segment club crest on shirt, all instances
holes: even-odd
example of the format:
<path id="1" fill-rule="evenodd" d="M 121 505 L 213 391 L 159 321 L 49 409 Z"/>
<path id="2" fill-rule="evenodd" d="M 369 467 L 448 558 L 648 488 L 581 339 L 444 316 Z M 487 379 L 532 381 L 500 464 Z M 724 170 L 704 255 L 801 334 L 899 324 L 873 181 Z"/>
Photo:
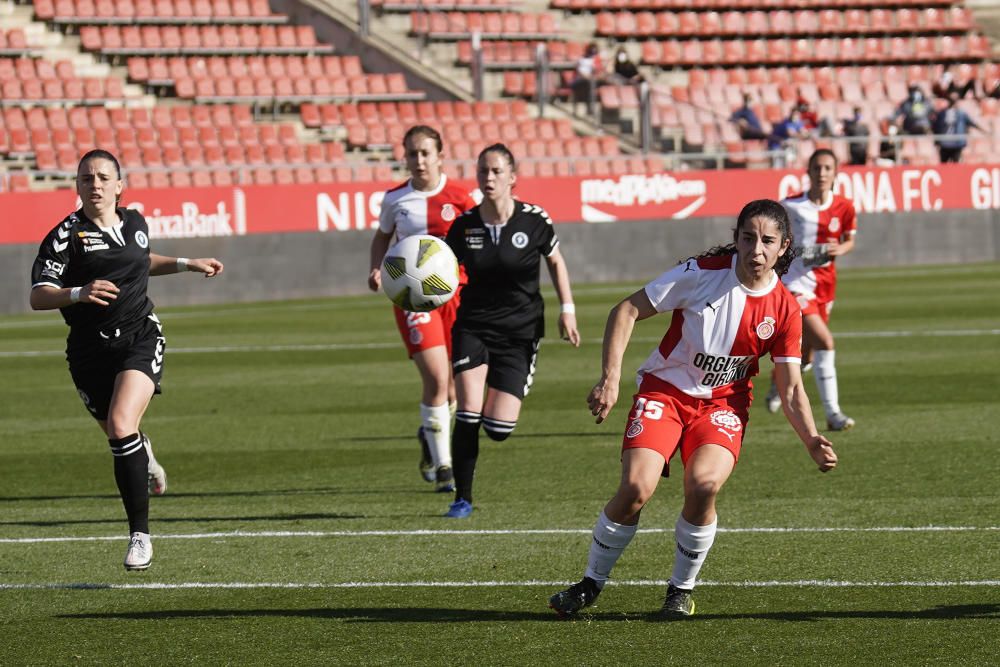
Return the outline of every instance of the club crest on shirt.
<path id="1" fill-rule="evenodd" d="M 734 432 L 738 432 L 742 430 L 742 423 L 738 416 L 733 412 L 729 410 L 717 410 L 710 415 L 710 420 L 712 424 L 720 428 L 729 430 Z"/>
<path id="2" fill-rule="evenodd" d="M 444 221 L 449 222 L 453 221 L 457 216 L 457 212 L 453 205 L 449 203 L 447 203 L 442 206 L 441 213 L 441 217 Z"/>
<path id="3" fill-rule="evenodd" d="M 520 249 L 525 248 L 528 244 L 528 236 L 523 232 L 516 232 L 512 237 L 511 241 L 515 248 Z"/>
<path id="4" fill-rule="evenodd" d="M 776 321 L 773 317 L 767 316 L 756 326 L 756 332 L 759 338 L 765 341 L 774 335 Z"/>
<path id="5" fill-rule="evenodd" d="M 147 248 L 149 244 L 147 235 L 141 230 L 135 233 L 135 240 L 138 245 L 142 248 Z"/>

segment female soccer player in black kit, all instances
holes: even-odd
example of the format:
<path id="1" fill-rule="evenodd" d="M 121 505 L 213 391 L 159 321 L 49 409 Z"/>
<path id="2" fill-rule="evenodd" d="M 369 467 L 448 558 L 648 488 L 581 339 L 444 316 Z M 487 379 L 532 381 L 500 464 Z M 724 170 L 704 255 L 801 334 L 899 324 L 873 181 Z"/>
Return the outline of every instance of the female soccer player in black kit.
<path id="1" fill-rule="evenodd" d="M 166 488 L 166 475 L 153 457 L 149 440 L 139 429 L 140 421 L 153 395 L 160 392 L 165 339 L 147 292 L 148 276 L 193 271 L 212 277 L 223 272 L 223 264 L 214 258 L 196 259 L 166 257 L 149 252 L 148 224 L 139 212 L 117 206 L 123 187 L 120 164 L 111 153 L 96 149 L 85 154 L 78 165 L 77 191 L 83 205 L 55 227 L 43 240 L 32 269 L 31 307 L 36 310 L 59 309 L 70 328 L 67 340 L 67 358 L 72 379 L 83 401 L 106 435 L 114 458 L 114 476 L 128 516 L 130 539 L 124 563 L 126 570 L 145 570 L 153 559 L 148 524 L 149 491 L 161 494 Z"/>
<path id="2" fill-rule="evenodd" d="M 532 383 L 539 340 L 544 334 L 543 300 L 539 290 L 539 262 L 544 257 L 561 305 L 559 324 L 561 337 L 577 347 L 580 342 L 568 273 L 550 217 L 541 207 L 513 199 L 512 190 L 516 180 L 514 157 L 504 144 L 490 145 L 478 157 L 477 180 L 484 197 L 482 203 L 456 219 L 445 239 L 467 271 L 468 277 L 452 332 L 452 361 L 458 404 L 451 448 L 457 496 L 445 516 L 464 519 L 472 513 L 472 484 L 479 447 L 480 423 L 489 438 L 502 442 L 514 431 L 523 399 Z"/>

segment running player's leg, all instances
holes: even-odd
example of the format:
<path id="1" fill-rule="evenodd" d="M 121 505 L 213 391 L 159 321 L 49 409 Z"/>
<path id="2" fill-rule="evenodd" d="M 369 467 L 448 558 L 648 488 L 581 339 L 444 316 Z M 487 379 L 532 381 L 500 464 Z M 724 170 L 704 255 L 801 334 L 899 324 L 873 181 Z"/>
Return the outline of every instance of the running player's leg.
<path id="1" fill-rule="evenodd" d="M 452 382 L 451 366 L 446 345 L 439 345 L 413 353 L 413 359 L 422 379 L 422 395 L 420 407 L 422 436 L 426 440 L 431 460 L 432 479 L 428 474 L 428 481 L 438 481 L 440 485 L 438 491 L 451 491 L 451 416 L 448 399 L 449 388 Z M 436 478 L 445 476 L 449 478 L 446 482 Z"/>
<path id="2" fill-rule="evenodd" d="M 670 396 L 652 391 L 648 391 L 645 384 L 633 398 L 633 406 L 628 415 L 623 443 L 621 479 L 615 494 L 605 506 L 595 524 L 589 549 L 587 566 L 583 580 L 549 598 L 549 606 L 562 617 L 572 616 L 584 607 L 593 603 L 605 585 L 612 569 L 636 533 L 641 510 L 653 495 L 660 478 L 668 473 L 667 463 L 677 449 L 683 428 L 681 412 L 685 409 Z"/>
<path id="3" fill-rule="evenodd" d="M 116 482 L 127 514 L 131 539 L 124 566 L 131 570 L 145 569 L 150 564 L 152 557 L 148 519 L 149 509 L 148 456 L 143 437 L 139 430 L 140 421 L 154 393 L 156 387 L 152 379 L 141 371 L 131 369 L 120 372 L 116 377 L 106 424 L 109 445 L 114 456 L 114 469 Z"/>
<path id="4" fill-rule="evenodd" d="M 474 475 L 479 452 L 479 431 L 482 418 L 483 400 L 488 366 L 484 364 L 456 373 L 455 378 L 458 402 L 455 426 L 452 442 L 453 466 L 455 486 L 455 499 L 446 515 L 455 518 L 463 518 L 471 513 L 473 500 L 472 492 Z"/>
<path id="5" fill-rule="evenodd" d="M 676 546 L 674 566 L 661 612 L 667 617 L 686 617 L 694 613 L 695 605 L 691 594 L 699 572 L 714 541 L 717 526 L 716 497 L 733 470 L 740 452 L 747 419 L 746 406 L 723 401 L 702 404 L 697 419 L 689 423 L 681 441 L 681 453 L 684 464 L 684 505 L 675 525 L 675 538 Z"/>
<path id="6" fill-rule="evenodd" d="M 448 303 L 440 309 L 430 312 L 408 312 L 394 306 L 394 317 L 408 354 L 414 361 L 421 379 L 422 387 L 420 407 L 421 424 L 418 428 L 417 436 L 421 446 L 420 471 L 426 482 L 436 482 L 437 469 L 443 465 L 450 465 L 450 413 L 448 403 L 451 379 L 450 356 L 450 326 L 441 313 L 448 308 Z"/>
<path id="7" fill-rule="evenodd" d="M 455 486 L 455 500 L 446 515 L 455 518 L 464 518 L 472 512 L 472 484 L 479 451 L 479 435 L 487 376 L 489 371 L 490 353 L 485 344 L 477 334 L 459 329 L 454 329 L 452 341 L 452 367 L 457 397 L 457 408 L 452 439 L 452 451 Z"/>
<path id="8" fill-rule="evenodd" d="M 824 410 L 828 427 L 832 430 L 846 430 L 854 426 L 854 420 L 842 413 L 839 401 L 839 391 L 835 360 L 834 339 L 821 312 L 803 316 L 803 339 L 814 349 L 814 372 L 816 384 Z"/>
<path id="9" fill-rule="evenodd" d="M 489 438 L 495 441 L 505 441 L 515 430 L 524 397 L 528 394 L 533 383 L 537 360 L 538 340 L 525 340 L 491 344 L 490 352 L 490 366 L 487 378 L 488 389 L 483 414 L 483 429 Z"/>
<path id="10" fill-rule="evenodd" d="M 661 613 L 667 617 L 684 617 L 692 615 L 695 609 L 692 593 L 699 572 L 714 541 L 717 527 L 717 516 L 715 506 L 716 496 L 731 473 L 735 464 L 733 454 L 722 445 L 704 444 L 696 449 L 686 463 L 684 484 L 685 498 L 683 509 L 675 524 L 675 560 Z"/>
<path id="11" fill-rule="evenodd" d="M 549 597 L 549 606 L 561 617 L 572 617 L 584 608 L 594 603 L 606 584 L 616 563 L 635 535 L 641 509 L 652 496 L 666 464 L 663 455 L 656 450 L 643 448 L 625 449 L 622 455 L 622 472 L 619 486 L 615 494 L 602 511 L 594 525 L 584 577 L 581 581 Z"/>

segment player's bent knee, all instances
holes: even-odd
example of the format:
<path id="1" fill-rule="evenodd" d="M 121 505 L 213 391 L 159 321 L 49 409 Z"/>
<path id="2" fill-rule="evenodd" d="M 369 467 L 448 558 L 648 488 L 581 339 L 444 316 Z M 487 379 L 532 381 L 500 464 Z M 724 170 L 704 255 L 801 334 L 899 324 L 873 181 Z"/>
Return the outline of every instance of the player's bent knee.
<path id="1" fill-rule="evenodd" d="M 512 433 L 516 426 L 517 421 L 505 421 L 483 416 L 482 420 L 483 428 L 488 437 L 492 440 L 501 442 L 507 439 Z"/>
<path id="2" fill-rule="evenodd" d="M 711 479 L 703 479 L 695 482 L 691 484 L 686 495 L 698 501 L 712 501 L 718 494 L 721 488 L 722 484 L 719 480 Z"/>

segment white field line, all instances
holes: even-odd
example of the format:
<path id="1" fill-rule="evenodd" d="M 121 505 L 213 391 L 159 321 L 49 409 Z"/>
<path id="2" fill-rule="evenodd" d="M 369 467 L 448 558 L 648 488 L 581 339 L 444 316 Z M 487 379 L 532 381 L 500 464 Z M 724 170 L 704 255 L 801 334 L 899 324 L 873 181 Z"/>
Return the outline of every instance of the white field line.
<path id="1" fill-rule="evenodd" d="M 192 589 L 337 589 L 406 588 L 486 588 L 509 587 L 561 587 L 567 585 L 565 581 L 526 580 L 522 581 L 428 581 L 342 582 L 184 582 L 175 583 L 155 582 L 122 584 L 110 583 L 0 583 L 0 591 L 7 590 L 169 590 Z M 810 580 L 773 581 L 698 581 L 698 587 L 765 588 L 786 587 L 857 588 L 912 587 L 927 588 L 966 587 L 994 587 L 1000 585 L 1000 580 L 858 581 Z M 611 586 L 666 587 L 669 580 L 613 580 L 608 582 Z"/>
<path id="2" fill-rule="evenodd" d="M 303 352 L 369 350 L 374 349 L 396 349 L 399 345 L 398 341 L 391 342 L 307 344 L 249 345 L 195 347 L 176 347 L 168 348 L 169 354 L 205 354 L 228 353 L 277 352 L 296 351 Z M 871 331 L 837 332 L 836 336 L 842 338 L 874 339 L 924 337 L 960 337 L 1000 335 L 1000 329 L 957 329 L 955 330 L 891 331 Z M 0 358 L 22 358 L 56 356 L 64 356 L 65 352 L 61 350 L 22 350 L 18 351 L 0 351 Z M 636 337 L 631 340 L 638 343 L 658 343 L 661 338 L 651 337 Z M 587 345 L 601 345 L 602 341 L 596 338 L 583 341 Z"/>
<path id="3" fill-rule="evenodd" d="M 457 537 L 523 535 L 581 535 L 593 533 L 591 528 L 554 529 L 434 530 L 430 529 L 402 530 L 316 531 L 240 531 L 182 534 L 154 534 L 155 540 L 193 540 L 239 538 L 309 538 L 426 537 L 438 536 Z M 887 527 L 772 527 L 718 528 L 719 533 L 743 533 L 760 534 L 793 533 L 920 533 L 998 531 L 1000 526 L 924 526 L 920 527 L 891 526 Z M 0 544 L 25 544 L 67 542 L 119 541 L 123 539 L 121 535 L 107 536 L 24 537 L 18 538 L 0 538 Z M 645 534 L 673 534 L 673 528 L 642 528 L 637 532 Z"/>

